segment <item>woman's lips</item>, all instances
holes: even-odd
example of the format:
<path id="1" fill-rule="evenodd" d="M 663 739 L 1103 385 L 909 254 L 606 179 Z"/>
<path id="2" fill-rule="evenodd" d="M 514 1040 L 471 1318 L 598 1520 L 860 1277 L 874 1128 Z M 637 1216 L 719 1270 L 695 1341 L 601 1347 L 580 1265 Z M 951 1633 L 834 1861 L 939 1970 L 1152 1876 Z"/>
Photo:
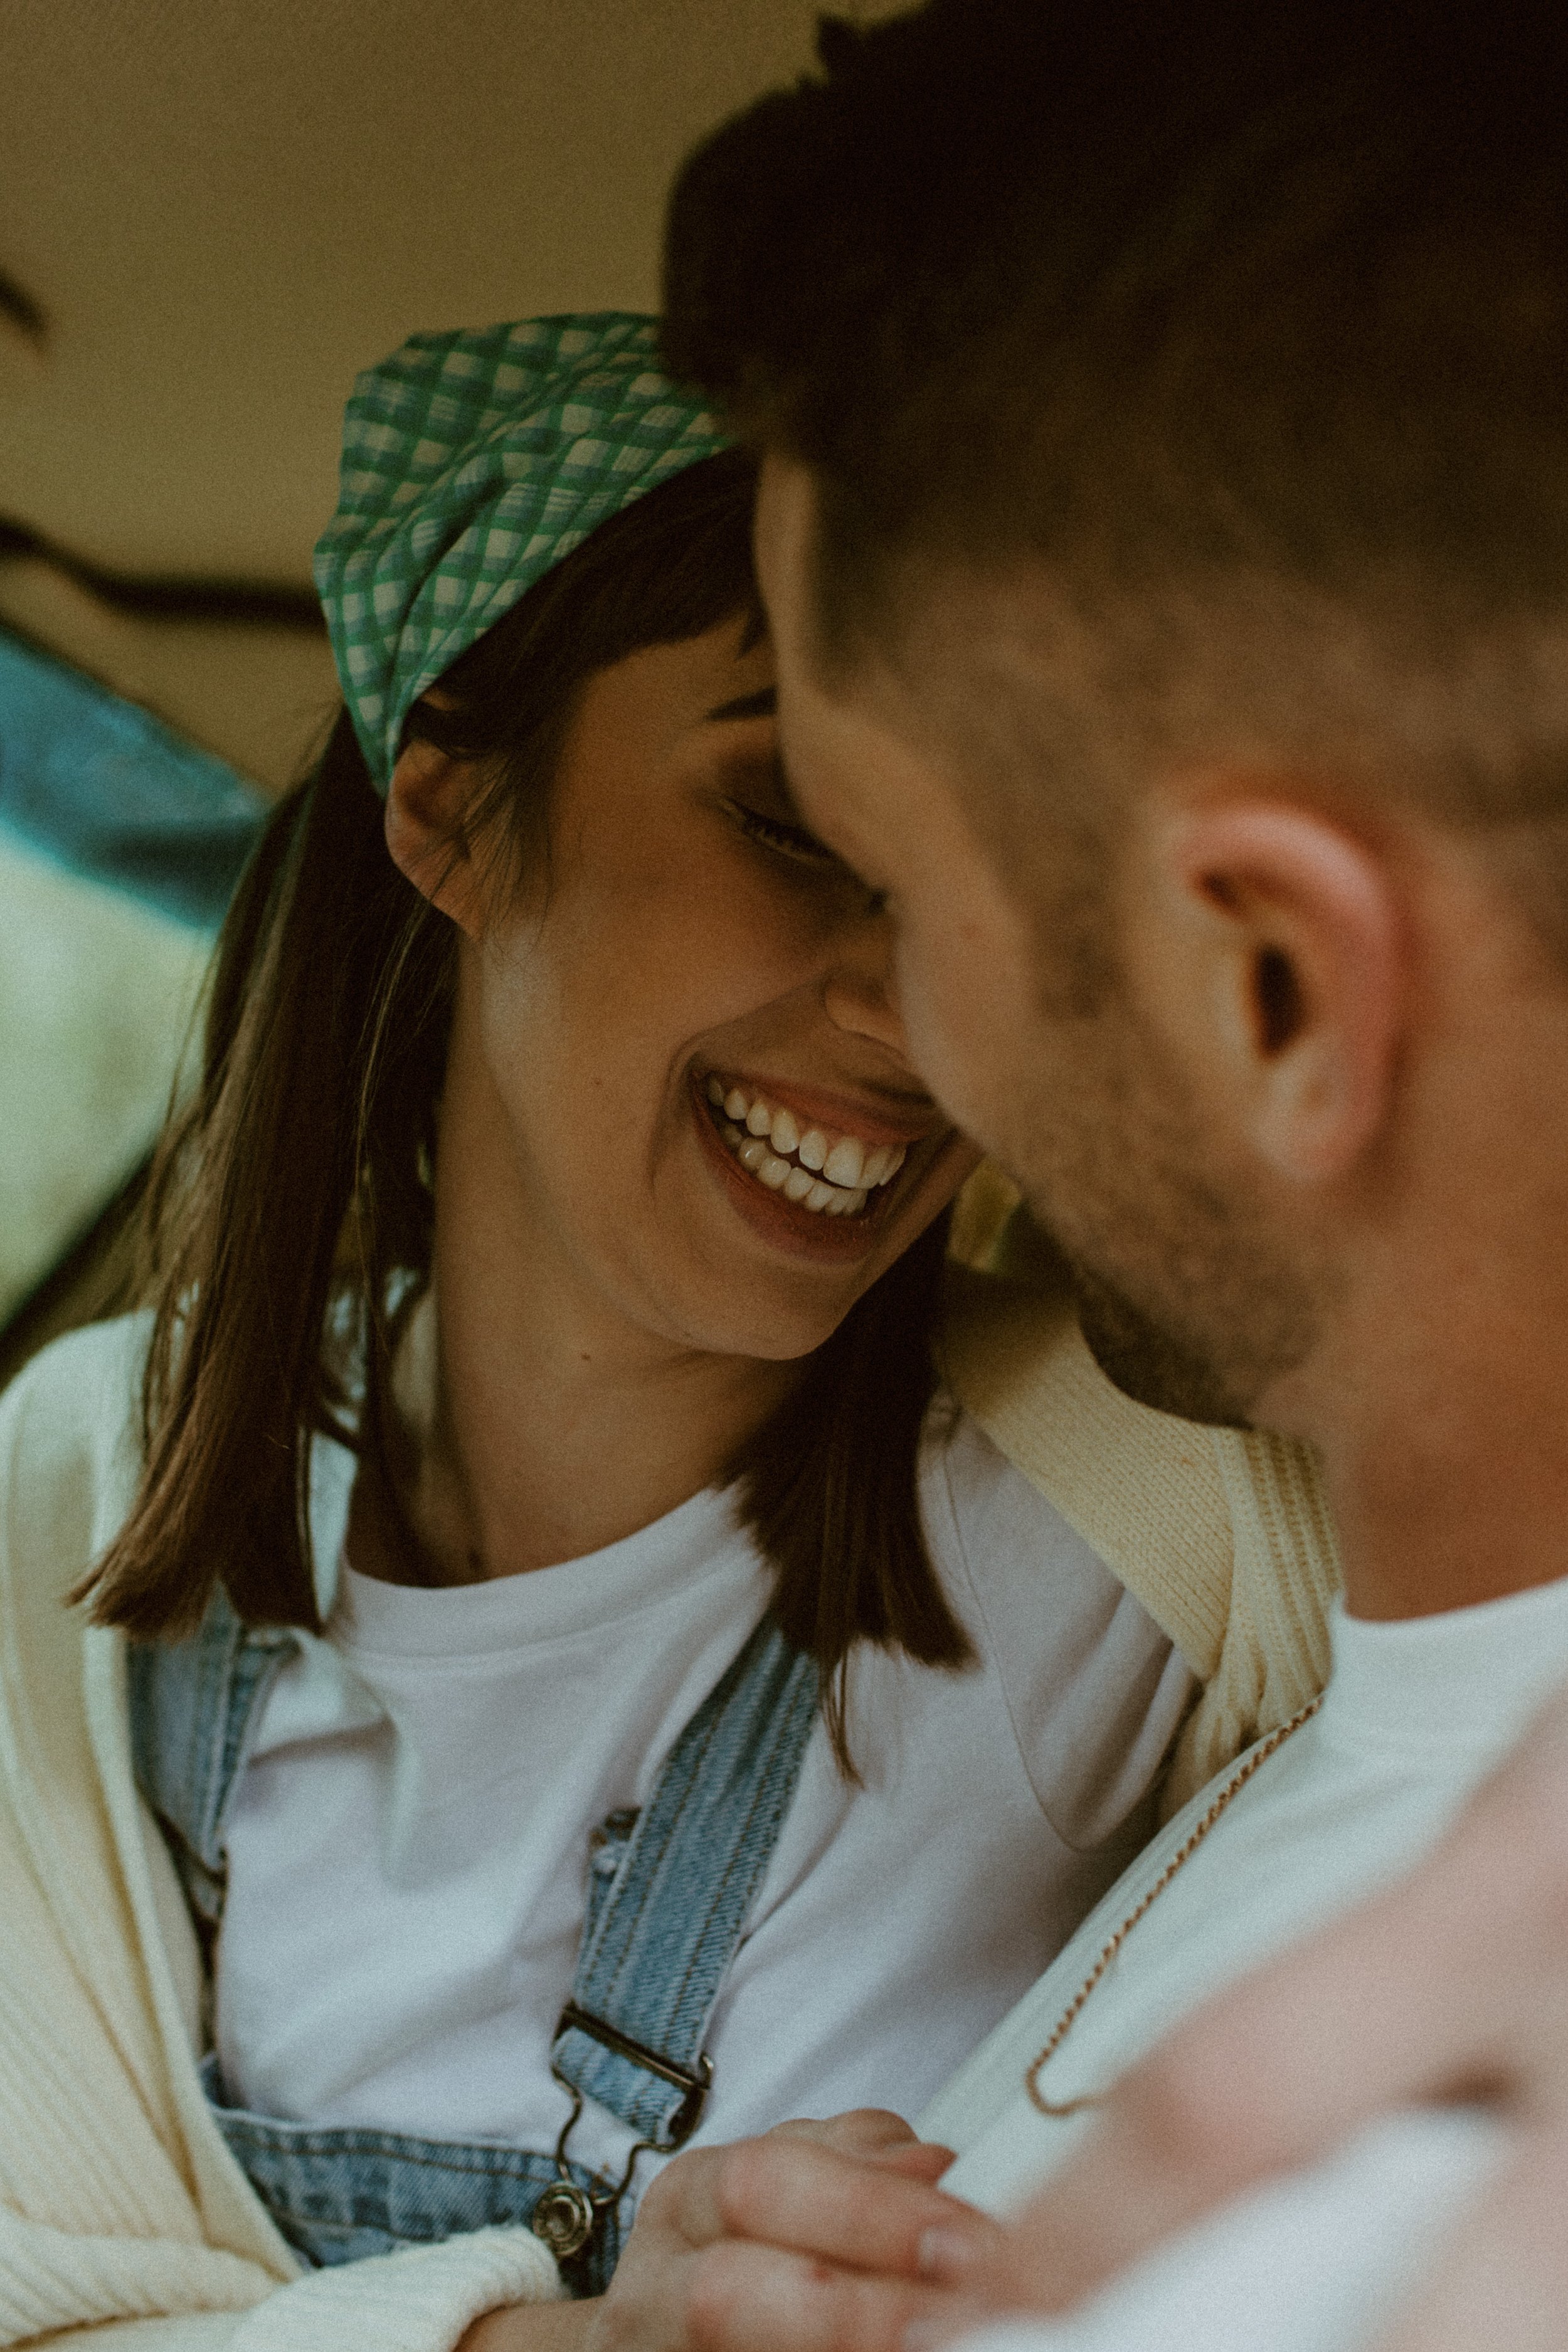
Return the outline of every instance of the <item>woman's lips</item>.
<path id="1" fill-rule="evenodd" d="M 750 1105 L 760 1098 L 772 1111 L 787 1110 L 804 1133 L 815 1128 L 834 1138 L 853 1137 L 866 1145 L 907 1146 L 945 1130 L 946 1124 L 932 1103 L 923 1099 L 902 1115 L 889 1104 L 869 1104 L 853 1096 L 803 1086 L 767 1076 L 717 1068 L 701 1074 L 704 1092 L 717 1085 L 726 1097 L 733 1091 L 741 1091 Z"/>
<path id="2" fill-rule="evenodd" d="M 724 1105 L 710 1101 L 708 1075 L 694 1074 L 690 1087 L 694 1118 L 704 1150 L 721 1175 L 737 1207 L 760 1235 L 795 1254 L 842 1261 L 861 1256 L 873 1245 L 888 1213 L 906 1150 L 904 1143 L 881 1144 L 866 1136 L 856 1139 L 861 1155 L 860 1173 L 866 1173 L 866 1144 L 893 1163 L 879 1184 L 839 1185 L 799 1162 L 799 1147 L 814 1130 L 808 1128 L 788 1157 L 773 1150 L 771 1125 L 765 1140 L 729 1117 Z M 834 1205 L 809 1206 L 807 1187 L 832 1195 Z M 845 1130 L 836 1126 L 819 1130 L 824 1142 L 845 1140 Z M 808 1103 L 800 1089 L 789 1091 L 805 1113 Z M 756 1166 L 744 1165 L 736 1154 L 743 1149 Z M 768 1100 L 744 1087 L 751 1103 Z M 817 1094 L 814 1102 L 826 1106 L 827 1099 Z M 731 1083 L 726 1101 L 736 1092 Z"/>

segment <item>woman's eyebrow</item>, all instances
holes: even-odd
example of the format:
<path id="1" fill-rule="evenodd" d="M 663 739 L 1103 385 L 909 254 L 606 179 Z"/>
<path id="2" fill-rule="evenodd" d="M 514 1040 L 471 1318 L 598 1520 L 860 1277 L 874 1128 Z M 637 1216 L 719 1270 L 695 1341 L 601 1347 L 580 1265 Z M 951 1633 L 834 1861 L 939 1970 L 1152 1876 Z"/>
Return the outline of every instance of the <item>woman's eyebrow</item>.
<path id="1" fill-rule="evenodd" d="M 776 688 L 770 687 L 750 695 L 733 699 L 713 709 L 706 714 L 707 723 L 773 716 L 776 709 Z"/>

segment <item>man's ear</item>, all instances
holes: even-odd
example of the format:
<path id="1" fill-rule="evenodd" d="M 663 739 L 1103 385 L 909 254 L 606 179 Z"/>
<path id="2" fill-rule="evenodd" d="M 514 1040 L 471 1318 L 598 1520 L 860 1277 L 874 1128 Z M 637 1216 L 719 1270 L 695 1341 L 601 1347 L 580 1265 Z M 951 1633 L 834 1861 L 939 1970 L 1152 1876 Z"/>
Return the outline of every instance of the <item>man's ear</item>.
<path id="1" fill-rule="evenodd" d="M 1281 1178 L 1301 1184 L 1331 1182 L 1349 1173 L 1385 1124 L 1405 1003 L 1404 930 L 1395 876 L 1380 853 L 1309 803 L 1247 793 L 1154 809 L 1151 842 L 1158 895 L 1165 901 L 1165 931 L 1164 1016 L 1202 1064 L 1235 1130 Z"/>
<path id="2" fill-rule="evenodd" d="M 479 879 L 464 825 L 465 810 L 473 784 L 472 768 L 426 740 L 414 740 L 401 751 L 394 770 L 386 800 L 384 824 L 386 844 L 393 861 L 419 891 L 471 938 L 479 937 L 483 913 Z"/>

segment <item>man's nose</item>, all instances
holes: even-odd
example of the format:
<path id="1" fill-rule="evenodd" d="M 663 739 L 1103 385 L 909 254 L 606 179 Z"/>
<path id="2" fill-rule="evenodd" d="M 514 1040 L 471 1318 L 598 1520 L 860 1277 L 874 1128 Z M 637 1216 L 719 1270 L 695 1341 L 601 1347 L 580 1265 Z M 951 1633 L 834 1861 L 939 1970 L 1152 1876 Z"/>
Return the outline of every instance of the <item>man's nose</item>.
<path id="1" fill-rule="evenodd" d="M 845 1033 L 870 1039 L 905 1064 L 909 1059 L 907 1042 L 895 989 L 890 922 L 878 905 L 840 939 L 839 950 L 823 982 L 823 1002 L 830 1021 Z"/>

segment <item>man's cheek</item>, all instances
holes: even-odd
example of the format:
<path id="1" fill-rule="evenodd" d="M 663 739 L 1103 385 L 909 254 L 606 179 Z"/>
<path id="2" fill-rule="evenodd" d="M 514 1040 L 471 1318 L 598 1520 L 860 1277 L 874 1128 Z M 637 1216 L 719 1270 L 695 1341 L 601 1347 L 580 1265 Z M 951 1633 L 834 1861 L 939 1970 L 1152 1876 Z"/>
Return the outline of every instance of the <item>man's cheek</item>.
<path id="1" fill-rule="evenodd" d="M 952 941 L 911 931 L 900 938 L 897 962 L 900 1000 L 911 1058 L 922 1079 L 961 1129 L 985 1150 L 995 1150 L 1006 1131 L 1010 1081 L 1005 1044 L 1007 1023 L 1000 993 L 988 987 L 972 950 Z"/>

